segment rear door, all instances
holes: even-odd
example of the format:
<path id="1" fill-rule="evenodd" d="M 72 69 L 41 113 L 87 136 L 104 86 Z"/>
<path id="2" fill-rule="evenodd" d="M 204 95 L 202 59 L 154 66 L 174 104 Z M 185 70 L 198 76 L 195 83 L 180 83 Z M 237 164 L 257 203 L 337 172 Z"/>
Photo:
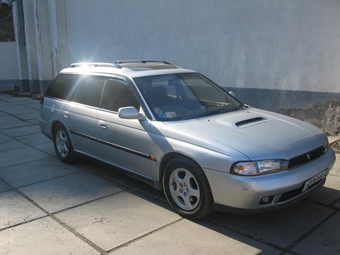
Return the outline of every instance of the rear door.
<path id="1" fill-rule="evenodd" d="M 62 118 L 68 129 L 75 148 L 75 150 L 82 152 L 86 154 L 92 155 L 96 152 L 97 142 L 96 144 L 97 136 L 96 131 L 97 118 L 103 86 L 106 79 L 105 77 L 87 75 L 79 78 L 73 92 L 69 103 L 64 106 Z"/>
<path id="2" fill-rule="evenodd" d="M 147 177 L 152 177 L 151 164 L 154 163 L 150 154 L 150 137 L 148 133 L 150 126 L 149 121 L 142 121 L 134 119 L 130 120 L 118 118 L 118 110 L 120 107 L 133 106 L 139 109 L 140 105 L 133 91 L 126 81 L 112 78 L 107 80 L 104 87 L 101 108 L 98 114 L 98 121 L 97 125 L 98 133 L 98 141 L 101 145 L 97 155 L 102 159 L 129 171 L 135 172 Z"/>

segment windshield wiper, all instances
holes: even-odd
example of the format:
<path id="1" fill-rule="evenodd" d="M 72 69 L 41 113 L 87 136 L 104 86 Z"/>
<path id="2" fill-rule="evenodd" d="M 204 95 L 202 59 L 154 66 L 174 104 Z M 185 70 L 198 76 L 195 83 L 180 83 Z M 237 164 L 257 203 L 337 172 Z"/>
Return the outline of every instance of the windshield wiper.
<path id="1" fill-rule="evenodd" d="M 227 108 L 217 109 L 207 110 L 207 111 L 195 116 L 195 118 L 197 118 L 209 116 L 217 114 L 220 114 L 235 111 L 240 109 L 244 109 L 249 107 L 248 106 L 243 104 L 239 104 L 239 105 L 233 108 Z"/>
<path id="2" fill-rule="evenodd" d="M 239 105 L 231 109 L 231 111 L 234 111 L 240 109 L 244 109 L 248 108 L 248 106 L 244 104 L 239 104 Z"/>

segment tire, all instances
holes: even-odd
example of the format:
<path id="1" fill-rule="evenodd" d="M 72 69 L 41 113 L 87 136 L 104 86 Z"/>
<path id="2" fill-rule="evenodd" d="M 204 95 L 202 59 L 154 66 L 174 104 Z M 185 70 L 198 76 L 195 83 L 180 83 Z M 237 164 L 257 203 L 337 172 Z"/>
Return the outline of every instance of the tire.
<path id="1" fill-rule="evenodd" d="M 74 148 L 69 135 L 66 129 L 63 125 L 59 123 L 55 127 L 53 133 L 53 138 L 54 146 L 56 153 L 58 157 L 62 162 L 70 164 L 74 163 L 78 160 L 77 159 L 74 152 Z"/>
<path id="2" fill-rule="evenodd" d="M 163 186 L 165 195 L 170 205 L 177 213 L 183 217 L 191 219 L 200 219 L 207 216 L 213 212 L 213 199 L 209 184 L 203 170 L 193 161 L 184 157 L 177 157 L 169 161 L 165 168 L 165 172 L 163 178 Z"/>

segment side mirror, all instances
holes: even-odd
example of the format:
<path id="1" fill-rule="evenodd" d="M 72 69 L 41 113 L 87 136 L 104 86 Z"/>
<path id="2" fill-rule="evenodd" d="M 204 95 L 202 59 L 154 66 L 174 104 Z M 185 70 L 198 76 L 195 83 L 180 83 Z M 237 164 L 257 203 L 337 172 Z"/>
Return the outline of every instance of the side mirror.
<path id="1" fill-rule="evenodd" d="M 118 113 L 119 118 L 126 119 L 132 119 L 145 120 L 145 116 L 138 111 L 135 107 L 129 106 L 127 107 L 123 107 L 119 108 Z"/>
<path id="2" fill-rule="evenodd" d="M 232 96 L 235 97 L 235 93 L 232 91 L 227 92 Z"/>

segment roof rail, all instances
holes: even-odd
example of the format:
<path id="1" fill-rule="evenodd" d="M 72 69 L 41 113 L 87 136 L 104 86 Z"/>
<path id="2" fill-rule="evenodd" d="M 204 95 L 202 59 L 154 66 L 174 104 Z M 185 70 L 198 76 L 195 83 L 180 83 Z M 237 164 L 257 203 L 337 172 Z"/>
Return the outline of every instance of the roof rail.
<path id="1" fill-rule="evenodd" d="M 118 60 L 117 62 L 116 60 L 116 64 L 120 64 L 133 63 L 161 63 L 170 65 L 174 65 L 170 63 L 165 61 L 151 60 Z"/>
<path id="2" fill-rule="evenodd" d="M 118 65 L 113 63 L 108 63 L 92 62 L 80 62 L 76 63 L 73 63 L 69 66 L 73 68 L 74 67 L 82 67 L 86 66 L 91 67 L 109 67 L 122 68 Z"/>

